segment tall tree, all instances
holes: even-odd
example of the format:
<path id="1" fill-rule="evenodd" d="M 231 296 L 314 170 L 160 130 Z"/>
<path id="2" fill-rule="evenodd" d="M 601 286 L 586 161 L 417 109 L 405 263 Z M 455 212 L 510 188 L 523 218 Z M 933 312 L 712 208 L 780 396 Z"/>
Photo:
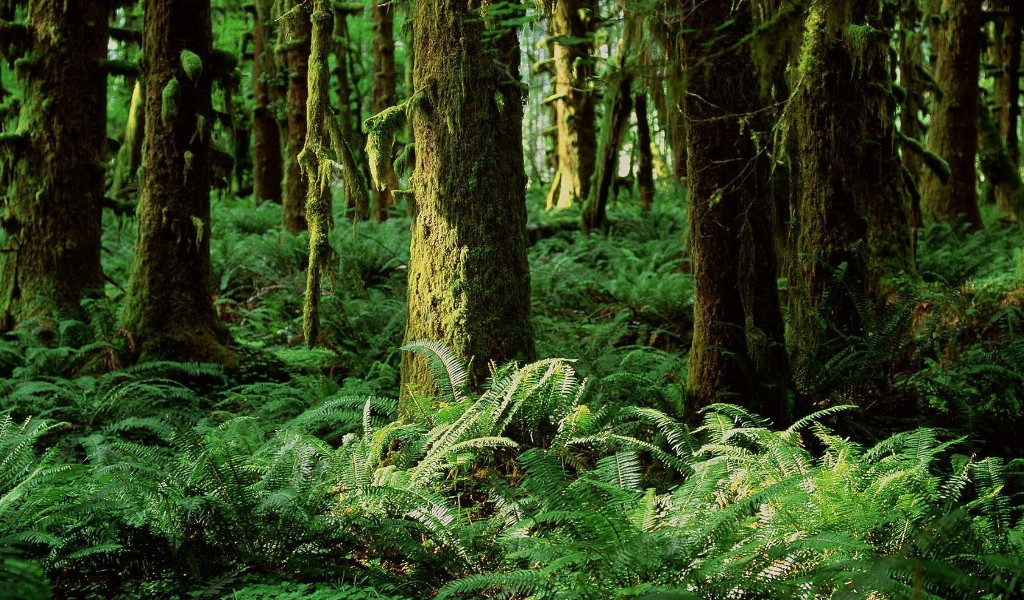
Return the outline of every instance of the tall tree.
<path id="1" fill-rule="evenodd" d="M 273 27 L 272 10 L 273 0 L 255 0 L 252 6 L 253 18 L 253 63 L 252 67 L 253 89 L 253 119 L 254 151 L 253 196 L 258 201 L 282 202 L 283 166 L 281 148 L 281 134 L 275 112 L 275 105 L 281 98 L 277 82 L 278 72 L 273 52 Z"/>
<path id="2" fill-rule="evenodd" d="M 1024 28 L 1024 4 L 1014 0 L 997 0 L 996 7 L 1006 12 L 1005 16 L 996 22 L 996 63 L 1000 68 L 995 81 L 995 100 L 997 109 L 994 113 L 1010 159 L 1013 165 L 1020 165 L 1020 140 L 1018 131 L 1021 114 L 1020 101 L 1021 95 L 1020 91 L 1022 47 L 1022 28 Z"/>
<path id="3" fill-rule="evenodd" d="M 780 418 L 787 412 L 780 399 L 788 378 L 781 314 L 775 280 L 775 260 L 767 164 L 753 141 L 750 121 L 761 106 L 760 85 L 748 46 L 741 41 L 753 31 L 752 2 L 746 1 L 709 4 L 697 11 L 681 8 L 679 26 L 693 33 L 681 37 L 680 58 L 688 76 L 684 109 L 687 122 L 687 148 L 689 181 L 688 208 L 695 291 L 694 334 L 688 364 L 688 413 L 718 401 L 742 402 Z"/>
<path id="4" fill-rule="evenodd" d="M 0 147 L 7 186 L 5 207 L 0 221 L 4 234 L 0 239 L 0 329 L 5 330 L 31 319 L 41 319 L 50 327 L 59 315 L 80 315 L 80 300 L 87 292 L 101 290 L 104 282 L 100 264 L 101 209 L 104 192 L 103 166 L 106 137 L 106 58 L 109 6 L 107 0 L 32 0 L 26 24 L 0 20 L 0 49 L 9 61 L 16 62 L 16 71 L 24 87 L 17 129 L 0 134 Z"/>
<path id="5" fill-rule="evenodd" d="M 939 221 L 953 221 L 962 216 L 971 227 L 982 228 L 982 222 L 977 200 L 975 158 L 977 150 L 977 116 L 981 13 L 981 0 L 942 0 L 941 7 L 936 16 L 938 24 L 932 37 L 932 45 L 937 55 L 934 75 L 942 92 L 936 99 L 928 135 L 928 149 L 945 159 L 951 172 L 948 183 L 943 183 L 937 174 L 930 172 L 925 174 L 922 190 L 922 205 Z"/>
<path id="6" fill-rule="evenodd" d="M 868 293 L 879 293 L 889 288 L 892 275 L 914 271 L 909 218 L 909 198 L 900 160 L 894 122 L 895 101 L 889 67 L 889 37 L 882 0 L 813 1 L 805 24 L 804 43 L 796 80 L 800 82 L 797 121 L 801 168 L 800 196 L 797 201 L 798 237 L 790 309 L 790 328 L 799 351 L 814 351 L 822 340 L 822 321 L 848 335 L 862 334 L 865 325 L 858 303 Z"/>
<path id="7" fill-rule="evenodd" d="M 555 100 L 557 136 L 557 149 L 559 172 L 552 185 L 558 187 L 555 205 L 559 208 L 565 208 L 587 199 L 591 177 L 595 164 L 596 135 L 595 128 L 595 94 L 589 79 L 594 74 L 593 38 L 597 15 L 597 0 L 555 0 L 548 27 L 553 49 L 555 84 L 554 96 Z"/>
<path id="8" fill-rule="evenodd" d="M 395 50 L 392 2 L 386 1 L 374 1 L 372 14 L 373 24 L 373 112 L 378 113 L 397 104 L 396 91 Z M 386 219 L 388 208 L 392 202 L 392 191 L 398 187 L 397 177 L 388 160 L 386 184 L 383 189 L 375 188 L 371 209 L 373 218 L 378 221 Z"/>
<path id="9" fill-rule="evenodd" d="M 298 155 L 305 143 L 307 125 L 306 108 L 308 96 L 307 79 L 311 32 L 310 11 L 307 3 L 296 0 L 285 0 L 286 9 L 281 17 L 280 40 L 278 49 L 284 53 L 288 70 L 287 105 L 287 147 L 283 195 L 283 223 L 286 230 L 296 233 L 306 229 L 305 204 L 308 184 L 298 161 Z"/>
<path id="10" fill-rule="evenodd" d="M 412 184 L 417 210 L 412 232 L 406 340 L 426 338 L 443 342 L 471 364 L 472 385 L 481 385 L 489 373 L 489 362 L 534 357 L 534 345 L 530 314 L 530 283 L 526 249 L 525 172 L 522 157 L 522 99 L 525 91 L 519 77 L 519 52 L 516 32 L 488 14 L 485 0 L 422 0 L 415 3 L 413 19 L 415 31 L 413 89 L 417 90 L 410 109 L 416 147 L 416 166 Z M 408 394 L 428 392 L 431 380 L 422 358 L 406 355 L 402 364 L 403 403 L 399 411 L 409 415 Z"/>
<path id="11" fill-rule="evenodd" d="M 233 364 L 236 357 L 225 347 L 229 336 L 214 311 L 211 294 L 210 257 L 210 173 L 212 113 L 211 94 L 212 62 L 210 0 L 148 0 L 145 7 L 143 41 L 146 104 L 142 191 L 137 215 L 138 231 L 129 290 L 124 306 L 123 327 L 130 333 L 142 356 L 176 360 L 194 360 Z"/>

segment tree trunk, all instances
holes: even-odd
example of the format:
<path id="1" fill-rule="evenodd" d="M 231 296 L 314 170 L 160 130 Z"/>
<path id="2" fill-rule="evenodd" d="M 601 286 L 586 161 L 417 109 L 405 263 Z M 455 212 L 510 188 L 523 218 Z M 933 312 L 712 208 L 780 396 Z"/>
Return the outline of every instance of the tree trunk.
<path id="1" fill-rule="evenodd" d="M 695 285 L 694 335 L 688 363 L 688 414 L 717 401 L 740 402 L 778 418 L 787 412 L 780 401 L 789 377 L 776 284 L 771 201 L 768 192 L 768 166 L 752 140 L 750 117 L 761 105 L 759 81 L 747 48 L 737 43 L 752 31 L 753 19 L 750 1 L 709 4 L 706 10 L 694 11 L 680 24 L 694 33 L 684 37 L 680 49 L 683 67 L 690 72 L 684 109 L 687 123 L 687 147 L 689 182 L 688 207 Z M 758 382 L 777 384 L 763 390 Z"/>
<path id="2" fill-rule="evenodd" d="M 651 148 L 650 129 L 647 105 L 647 92 L 641 92 L 636 95 L 634 110 L 637 122 L 637 140 L 639 159 L 637 178 L 640 208 L 644 211 L 648 211 L 653 203 L 655 190 L 653 156 Z"/>
<path id="3" fill-rule="evenodd" d="M 920 117 L 927 109 L 925 99 L 926 82 L 922 74 L 926 68 L 922 49 L 923 35 L 922 13 L 918 1 L 905 3 L 900 7 L 899 58 L 899 82 L 904 91 L 905 96 L 900 108 L 900 130 L 903 136 L 922 144 L 925 138 L 925 128 Z M 914 229 L 923 225 L 921 211 L 919 190 L 924 167 L 922 160 L 918 153 L 905 150 L 902 154 L 903 164 L 907 171 L 908 179 L 908 187 L 913 186 L 911 190 L 911 224 Z"/>
<path id="4" fill-rule="evenodd" d="M 406 341 L 425 338 L 443 342 L 470 364 L 471 384 L 479 388 L 489 374 L 489 362 L 534 358 L 534 345 L 530 314 L 530 285 L 526 243 L 525 174 L 522 153 L 522 100 L 525 89 L 519 78 L 519 50 L 515 31 L 478 17 L 483 1 L 419 0 L 414 7 L 415 51 L 414 88 L 419 95 L 411 114 L 416 146 L 416 170 L 412 179 L 417 210 L 412 233 Z M 403 358 L 401 414 L 410 415 L 410 394 L 426 394 L 433 388 L 423 359 L 409 354 Z"/>
<path id="5" fill-rule="evenodd" d="M 988 185 L 993 187 L 999 208 L 1010 214 L 1019 221 L 1024 217 L 1024 187 L 1019 170 L 1012 160 L 1003 142 L 1004 138 L 1001 134 L 998 123 L 985 101 L 979 99 L 978 108 L 979 130 L 978 147 L 979 165 Z"/>
<path id="6" fill-rule="evenodd" d="M 142 147 L 144 136 L 144 104 L 145 94 L 141 77 L 134 84 L 131 98 L 123 143 L 117 155 L 114 175 L 110 191 L 110 196 L 116 200 L 130 191 L 137 192 L 137 183 L 138 170 L 141 165 L 142 153 Z"/>
<path id="7" fill-rule="evenodd" d="M 392 3 L 388 2 L 375 2 L 373 6 L 373 113 L 377 114 L 389 107 L 397 105 L 396 90 L 396 79 L 394 53 L 394 37 Z M 375 187 L 372 202 L 372 216 L 377 222 L 387 219 L 387 211 L 392 202 L 392 191 L 398 187 L 397 177 L 393 170 L 389 161 L 387 165 L 387 186 L 382 190 Z"/>
<path id="8" fill-rule="evenodd" d="M 348 15 L 362 15 L 363 9 L 362 4 L 336 4 L 334 6 L 334 17 L 333 44 L 336 68 L 334 73 L 340 105 L 339 116 L 341 133 L 354 154 L 354 159 L 364 181 L 369 179 L 368 161 L 363 153 L 367 141 L 361 128 L 361 101 L 358 82 L 353 80 L 353 62 L 358 60 L 358 52 L 352 49 L 347 19 Z M 370 211 L 369 201 L 365 194 L 349 194 L 347 198 L 346 214 L 351 219 L 361 219 L 367 217 Z"/>
<path id="9" fill-rule="evenodd" d="M 274 100 L 281 96 L 276 92 L 278 71 L 270 46 L 273 28 L 272 9 L 273 0 L 254 0 L 253 51 L 253 90 L 254 170 L 253 176 L 254 188 L 253 193 L 256 201 L 282 202 L 282 192 L 283 170 L 280 131 L 275 113 Z"/>
<path id="10" fill-rule="evenodd" d="M 1024 27 L 1024 6 L 1019 1 L 1001 0 L 1001 8 L 1009 10 L 1009 14 L 996 25 L 996 34 L 999 38 L 1001 54 L 997 59 L 1002 68 L 995 82 L 997 109 L 996 113 L 998 124 L 1009 158 L 1014 166 L 1020 165 L 1020 142 L 1018 132 L 1021 111 L 1020 106 L 1020 82 L 1022 39 L 1022 27 Z"/>
<path id="11" fill-rule="evenodd" d="M 934 173 L 926 172 L 922 188 L 922 204 L 937 220 L 949 222 L 962 218 L 973 228 L 982 228 L 982 221 L 977 202 L 975 160 L 977 149 L 977 114 L 981 13 L 981 0 L 943 0 L 939 14 L 940 24 L 932 38 L 933 47 L 938 55 L 934 76 L 943 92 L 935 104 L 928 136 L 928 149 L 948 161 L 951 175 L 948 183 L 942 183 Z"/>
<path id="12" fill-rule="evenodd" d="M 210 63 L 211 41 L 210 0 L 148 0 L 144 17 L 143 43 L 146 111 L 142 190 L 138 214 L 138 232 L 129 291 L 124 305 L 123 328 L 129 332 L 143 358 L 214 362 L 231 365 L 237 361 L 226 345 L 230 336 L 217 318 L 211 298 L 210 255 L 210 174 L 212 113 Z"/>
<path id="13" fill-rule="evenodd" d="M 591 55 L 597 6 L 596 0 L 556 0 L 549 22 L 549 30 L 553 45 L 555 73 L 555 97 L 558 163 L 561 174 L 557 181 L 558 189 L 556 207 L 565 208 L 586 200 L 595 163 L 596 134 L 595 129 L 595 94 L 587 80 L 594 72 Z"/>
<path id="14" fill-rule="evenodd" d="M 282 20 L 280 48 L 285 52 L 288 71 L 287 106 L 287 126 L 288 134 L 283 196 L 283 223 L 286 230 L 296 233 L 306 229 L 305 203 L 308 183 L 296 158 L 304 145 L 306 136 L 306 106 L 308 97 L 307 78 L 311 28 L 309 8 L 306 4 L 293 0 L 285 3 L 289 7 Z"/>
<path id="15" fill-rule="evenodd" d="M 10 62 L 22 55 L 28 58 L 16 69 L 23 84 L 20 118 L 16 131 L 0 134 L 0 150 L 8 182 L 5 205 L 0 221 L 5 233 L 0 250 L 0 331 L 33 321 L 43 330 L 52 331 L 61 317 L 81 317 L 80 299 L 90 292 L 102 293 L 103 279 L 100 263 L 101 213 L 103 196 L 106 131 L 106 74 L 103 63 L 107 50 L 109 3 L 103 0 L 83 0 L 68 3 L 61 0 L 34 0 L 27 22 L 24 26 L 3 22 L 3 50 Z"/>

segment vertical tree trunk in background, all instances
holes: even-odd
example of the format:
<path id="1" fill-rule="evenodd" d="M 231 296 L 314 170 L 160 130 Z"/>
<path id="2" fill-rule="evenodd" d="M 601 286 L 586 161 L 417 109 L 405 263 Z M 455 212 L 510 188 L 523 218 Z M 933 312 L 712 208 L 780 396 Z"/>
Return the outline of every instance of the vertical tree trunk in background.
<path id="1" fill-rule="evenodd" d="M 678 25 L 693 33 L 683 37 L 680 49 L 682 67 L 689 71 L 684 109 L 687 123 L 687 147 L 689 182 L 688 206 L 691 250 L 694 262 L 695 296 L 694 335 L 688 363 L 687 414 L 718 401 L 738 402 L 779 418 L 786 412 L 780 400 L 789 370 L 782 341 L 783 327 L 775 280 L 775 264 L 767 165 L 755 146 L 747 119 L 761 107 L 757 74 L 747 47 L 737 43 L 752 31 L 752 9 L 749 1 L 710 4 L 698 11 L 681 12 L 689 16 Z M 783 379 L 766 394 L 759 384 L 761 377 Z"/>
<path id="2" fill-rule="evenodd" d="M 373 113 L 377 114 L 389 107 L 397 104 L 395 63 L 394 56 L 394 36 L 392 3 L 375 1 L 373 7 Z M 372 217 L 377 221 L 386 220 L 387 210 L 392 202 L 392 191 L 397 188 L 397 178 L 388 160 L 387 186 L 383 191 L 375 187 L 372 202 Z"/>
<path id="3" fill-rule="evenodd" d="M 982 97 L 978 104 L 978 114 L 979 134 L 978 143 L 979 165 L 988 185 L 993 186 L 999 208 L 1011 215 L 1019 221 L 1024 217 L 1024 187 L 1018 167 L 1014 164 L 1004 143 L 1004 138 L 999 129 L 999 124 Z"/>
<path id="4" fill-rule="evenodd" d="M 627 18 L 626 28 L 615 55 L 608 64 L 604 102 L 604 112 L 600 132 L 600 138 L 594 171 L 582 215 L 582 227 L 585 234 L 597 230 L 605 231 L 607 227 L 607 205 L 619 167 L 619 153 L 629 125 L 629 117 L 633 110 L 632 103 L 633 97 L 632 84 L 633 80 L 632 65 L 628 63 L 638 35 L 640 22 L 635 18 Z M 564 177 L 566 173 L 564 165 L 562 171 Z"/>
<path id="5" fill-rule="evenodd" d="M 647 107 L 647 92 L 641 92 L 636 95 L 634 110 L 637 122 L 637 140 L 639 160 L 637 179 L 640 206 L 643 211 L 648 211 L 652 205 L 655 191 L 654 172 L 649 119 Z"/>
<path id="6" fill-rule="evenodd" d="M 279 95 L 274 93 L 278 72 L 271 46 L 273 26 L 272 9 L 273 0 L 254 0 L 253 52 L 253 115 L 254 153 L 253 194 L 256 201 L 282 202 L 283 169 L 280 131 L 275 113 L 274 100 Z"/>
<path id="7" fill-rule="evenodd" d="M 6 330 L 34 319 L 43 330 L 52 331 L 61 316 L 81 317 L 80 298 L 91 291 L 100 293 L 104 284 L 100 263 L 101 213 L 103 195 L 106 130 L 106 73 L 101 62 L 107 57 L 109 4 L 104 0 L 35 0 L 30 6 L 28 22 L 23 26 L 2 22 L 4 54 L 18 47 L 32 59 L 18 70 L 23 84 L 20 116 L 16 130 L 0 134 L 0 150 L 10 183 L 6 191 L 6 203 L 0 223 L 7 235 L 0 250 L 0 329 Z"/>
<path id="8" fill-rule="evenodd" d="M 142 157 L 142 147 L 144 136 L 144 104 L 145 94 L 143 86 L 143 79 L 139 78 L 134 84 L 129 109 L 128 118 L 126 123 L 124 139 L 116 159 L 115 170 L 110 192 L 111 198 L 118 199 L 132 188 L 137 188 L 137 176 Z"/>
<path id="9" fill-rule="evenodd" d="M 925 172 L 922 189 L 922 204 L 936 219 L 947 222 L 954 221 L 962 216 L 973 228 L 982 228 L 982 222 L 977 200 L 975 165 L 977 146 L 977 114 L 981 13 L 981 0 L 943 0 L 939 14 L 940 24 L 933 35 L 932 44 L 938 56 L 934 75 L 943 93 L 936 101 L 928 134 L 928 149 L 945 159 L 949 164 L 951 176 L 947 184 L 942 183 L 934 173 Z"/>
<path id="10" fill-rule="evenodd" d="M 286 230 L 295 233 L 306 230 L 305 205 L 308 184 L 296 157 L 305 143 L 306 132 L 307 78 L 311 28 L 309 7 L 297 0 L 286 1 L 287 9 L 281 20 L 281 42 L 278 47 L 284 51 L 288 68 L 287 113 L 288 132 L 283 195 L 283 223 Z"/>
<path id="11" fill-rule="evenodd" d="M 217 318 L 211 298 L 210 254 L 210 171 L 212 119 L 210 61 L 212 47 L 210 0 L 148 0 L 145 9 L 143 52 L 145 57 L 146 123 L 141 197 L 137 215 L 138 231 L 129 290 L 124 306 L 123 327 L 132 335 L 142 357 L 235 364 L 236 358 L 226 347 L 229 334 Z"/>
<path id="12" fill-rule="evenodd" d="M 358 59 L 358 51 L 353 51 L 348 24 L 348 16 L 363 16 L 363 7 L 361 3 L 342 4 L 334 3 L 333 51 L 335 58 L 335 67 L 334 74 L 339 102 L 339 118 L 341 134 L 351 150 L 363 180 L 369 181 L 369 173 L 368 162 L 364 153 L 366 142 L 365 136 L 361 128 L 362 119 L 361 100 L 358 90 L 358 82 L 353 81 L 353 61 Z M 363 205 L 358 205 L 366 198 L 366 194 L 353 195 L 349 194 L 346 198 L 346 213 L 349 218 L 365 218 L 369 213 L 368 201 Z"/>
<path id="13" fill-rule="evenodd" d="M 1015 167 L 1020 165 L 1020 142 L 1018 132 L 1021 111 L 1020 106 L 1020 82 L 1022 39 L 1022 26 L 1024 26 L 1024 5 L 1018 0 L 1002 0 L 998 5 L 1010 14 L 997 23 L 996 32 L 1000 42 L 998 46 L 1001 50 L 1001 56 L 997 57 L 997 62 L 1002 68 L 995 82 L 995 91 L 997 107 L 996 115 L 1000 132 L 1010 159 Z"/>
<path id="14" fill-rule="evenodd" d="M 677 6 L 669 1 L 661 4 L 664 12 L 654 22 L 653 34 L 667 60 L 667 64 L 664 71 L 663 83 L 658 83 L 659 91 L 654 96 L 658 113 L 658 121 L 666 132 L 666 138 L 671 154 L 671 166 L 672 174 L 677 181 L 682 181 L 686 176 L 687 153 L 686 122 L 683 113 L 683 105 L 685 97 L 684 73 L 674 62 L 680 55 L 680 36 L 674 27 L 664 25 L 679 19 Z"/>
<path id="15" fill-rule="evenodd" d="M 412 232 L 406 341 L 425 338 L 444 342 L 470 365 L 471 385 L 480 386 L 489 374 L 488 362 L 534 358 L 534 345 L 530 314 L 530 284 L 526 242 L 525 173 L 522 152 L 523 85 L 519 79 L 519 49 L 515 31 L 479 18 L 482 0 L 420 0 L 414 6 L 415 56 L 414 88 L 421 95 L 411 115 L 416 146 L 416 170 L 411 180 L 417 208 Z M 429 393 L 433 384 L 422 358 L 406 354 L 403 358 L 401 414 L 410 415 L 409 393 Z"/>
<path id="16" fill-rule="evenodd" d="M 592 56 L 594 26 L 597 10 L 596 0 L 556 0 L 549 22 L 549 35 L 553 41 L 555 76 L 556 115 L 558 160 L 560 175 L 555 183 L 559 186 L 556 204 L 557 208 L 565 208 L 586 200 L 595 163 L 596 134 L 595 129 L 595 94 L 587 80 L 594 72 Z"/>

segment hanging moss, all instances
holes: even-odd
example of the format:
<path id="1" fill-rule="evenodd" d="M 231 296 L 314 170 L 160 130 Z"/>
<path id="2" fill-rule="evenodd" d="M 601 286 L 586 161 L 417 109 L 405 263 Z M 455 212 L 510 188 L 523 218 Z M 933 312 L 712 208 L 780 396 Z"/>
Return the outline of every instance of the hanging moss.
<path id="1" fill-rule="evenodd" d="M 371 176 L 376 189 L 383 190 L 387 188 L 387 180 L 388 166 L 391 161 L 396 134 L 404 128 L 407 121 L 406 110 L 407 102 L 388 108 L 364 121 L 364 127 L 367 137 L 366 151 L 370 167 Z"/>
<path id="2" fill-rule="evenodd" d="M 171 127 L 177 117 L 178 109 L 178 100 L 180 92 L 180 84 L 177 78 L 171 78 L 164 87 L 161 94 L 161 122 L 167 127 Z"/>
<path id="3" fill-rule="evenodd" d="M 191 81 L 195 82 L 202 76 L 203 70 L 203 63 L 201 58 L 193 52 L 187 49 L 182 49 L 180 57 L 181 67 L 185 74 Z"/>

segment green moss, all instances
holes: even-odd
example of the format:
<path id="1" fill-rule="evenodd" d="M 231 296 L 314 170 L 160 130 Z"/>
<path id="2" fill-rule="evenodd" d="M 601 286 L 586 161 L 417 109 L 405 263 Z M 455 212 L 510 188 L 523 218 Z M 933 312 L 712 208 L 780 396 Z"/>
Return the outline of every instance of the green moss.
<path id="1" fill-rule="evenodd" d="M 178 100 L 180 93 L 180 84 L 177 78 L 171 78 L 164 87 L 161 94 L 161 122 L 168 127 L 172 126 L 177 117 L 178 109 Z"/>
<path id="2" fill-rule="evenodd" d="M 180 60 L 181 66 L 185 74 L 191 81 L 195 82 L 202 76 L 203 70 L 203 61 L 197 54 L 187 49 L 182 49 L 180 56 Z"/>
<path id="3" fill-rule="evenodd" d="M 367 137 L 366 150 L 371 175 L 375 188 L 382 191 L 387 188 L 387 180 L 395 138 L 397 134 L 405 125 L 407 121 L 406 109 L 407 103 L 403 103 L 385 109 L 379 113 L 367 119 L 364 123 L 364 129 Z"/>

